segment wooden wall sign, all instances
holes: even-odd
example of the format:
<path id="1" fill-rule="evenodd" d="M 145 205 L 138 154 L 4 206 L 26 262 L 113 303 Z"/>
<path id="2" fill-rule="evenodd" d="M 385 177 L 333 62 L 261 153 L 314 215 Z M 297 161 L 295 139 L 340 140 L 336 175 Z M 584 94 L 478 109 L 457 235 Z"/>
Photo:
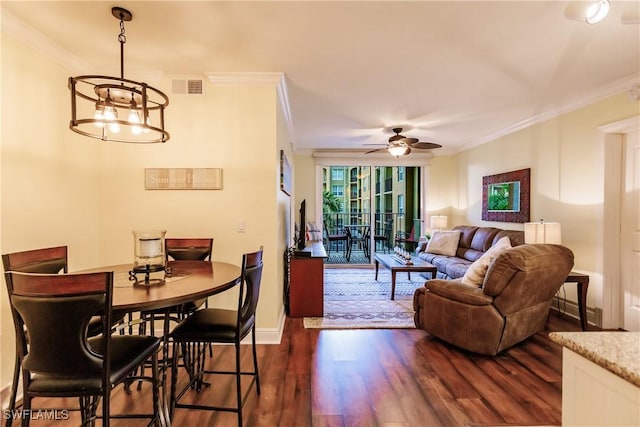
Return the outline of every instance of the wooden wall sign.
<path id="1" fill-rule="evenodd" d="M 222 168 L 145 168 L 145 189 L 150 190 L 222 190 Z"/>

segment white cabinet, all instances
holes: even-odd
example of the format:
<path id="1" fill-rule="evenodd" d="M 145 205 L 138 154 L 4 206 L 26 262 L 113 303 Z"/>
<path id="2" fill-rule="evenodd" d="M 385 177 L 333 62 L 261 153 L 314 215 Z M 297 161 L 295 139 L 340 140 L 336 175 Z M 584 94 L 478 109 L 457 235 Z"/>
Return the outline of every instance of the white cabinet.
<path id="1" fill-rule="evenodd" d="M 640 426 L 640 388 L 574 352 L 564 346 L 563 351 L 562 417 L 562 426 Z"/>

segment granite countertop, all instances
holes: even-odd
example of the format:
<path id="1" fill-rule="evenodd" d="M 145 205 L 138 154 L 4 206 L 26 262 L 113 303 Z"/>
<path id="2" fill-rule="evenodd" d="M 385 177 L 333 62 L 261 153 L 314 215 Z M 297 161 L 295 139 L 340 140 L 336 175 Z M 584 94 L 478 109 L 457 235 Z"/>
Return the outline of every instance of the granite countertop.
<path id="1" fill-rule="evenodd" d="M 588 332 L 553 332 L 548 335 L 552 340 L 564 346 L 585 358 L 640 388 L 640 332 L 600 332 L 590 331 Z"/>

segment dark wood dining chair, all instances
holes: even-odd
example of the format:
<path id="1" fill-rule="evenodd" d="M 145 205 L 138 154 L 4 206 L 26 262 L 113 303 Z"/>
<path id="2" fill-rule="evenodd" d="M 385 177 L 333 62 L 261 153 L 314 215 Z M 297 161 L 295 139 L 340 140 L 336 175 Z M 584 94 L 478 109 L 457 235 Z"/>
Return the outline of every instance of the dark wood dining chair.
<path id="1" fill-rule="evenodd" d="M 349 255 L 351 255 L 354 247 L 358 250 L 362 250 L 366 258 L 369 258 L 369 250 L 370 230 L 370 226 L 366 225 L 359 225 L 357 226 L 346 226 L 347 233 L 349 238 Z"/>
<path id="2" fill-rule="evenodd" d="M 68 250 L 66 246 L 53 247 L 3 254 L 2 259 L 5 272 L 11 270 L 24 272 L 58 274 L 56 273 L 67 273 L 68 269 Z M 8 417 L 6 421 L 6 427 L 11 427 L 16 407 L 16 399 L 21 369 L 18 351 L 16 351 L 14 368 L 9 405 L 7 411 Z"/>
<path id="3" fill-rule="evenodd" d="M 160 344 L 160 338 L 147 336 L 104 333 L 94 337 L 88 337 L 86 333 L 87 325 L 93 316 L 100 316 L 103 322 L 102 331 L 109 331 L 112 320 L 113 272 L 74 274 L 39 274 L 10 271 L 5 273 L 23 381 L 23 414 L 32 413 L 32 400 L 37 397 L 78 397 L 83 426 L 93 425 L 100 402 L 102 406 L 101 417 L 103 426 L 110 426 L 110 418 L 149 418 L 159 426 L 159 391 L 157 354 Z M 153 414 L 119 414 L 113 416 L 110 412 L 110 395 L 113 387 L 130 379 L 133 372 L 150 358 L 153 369 L 150 377 L 143 377 L 152 383 Z M 28 427 L 31 416 L 24 416 L 22 425 Z"/>
<path id="4" fill-rule="evenodd" d="M 53 274 L 64 273 L 68 272 L 68 246 L 57 246 L 10 253 L 2 255 L 3 266 L 5 271 L 15 271 L 31 273 Z M 13 379 L 9 402 L 8 417 L 6 426 L 11 427 L 15 407 L 20 375 L 20 363 L 17 351 L 16 353 Z M 86 331 L 89 336 L 96 336 L 102 332 L 102 319 L 98 316 L 94 316 L 90 321 Z M 117 312 L 112 316 L 113 326 L 121 323 L 125 316 L 125 312 Z"/>
<path id="5" fill-rule="evenodd" d="M 327 255 L 330 256 L 331 248 L 333 242 L 335 246 L 337 252 L 341 241 L 344 251 L 344 255 L 349 262 L 350 256 L 350 231 L 344 227 L 339 231 L 336 230 L 330 231 L 327 225 L 326 221 L 323 221 L 323 226 L 324 237 L 326 241 L 327 251 Z"/>
<path id="6" fill-rule="evenodd" d="M 213 244 L 213 238 L 165 238 L 165 251 L 166 261 L 211 261 Z M 170 307 L 166 309 L 141 312 L 141 333 L 146 333 L 146 323 L 150 323 L 150 330 L 152 335 L 155 333 L 154 328 L 155 319 L 168 313 L 172 321 L 178 322 L 202 306 L 207 306 L 207 299 L 206 298 Z"/>
<path id="7" fill-rule="evenodd" d="M 378 250 L 378 243 L 382 244 L 384 251 L 387 252 L 390 250 L 392 229 L 393 225 L 393 218 L 388 218 L 385 222 L 384 226 L 381 230 L 377 230 L 377 234 L 374 234 L 374 239 L 375 249 Z"/>
<path id="8" fill-rule="evenodd" d="M 217 411 L 236 412 L 238 419 L 238 425 L 242 427 L 242 406 L 255 383 L 258 396 L 260 392 L 260 384 L 256 350 L 255 317 L 259 296 L 263 265 L 263 247 L 256 252 L 244 254 L 242 260 L 242 267 L 237 310 L 206 308 L 197 311 L 177 325 L 170 334 L 170 338 L 173 342 L 173 351 L 171 398 L 171 417 L 176 408 L 184 408 Z M 232 407 L 180 403 L 180 399 L 191 389 L 199 392 L 205 383 L 203 376 L 216 374 L 234 375 L 236 380 L 236 406 Z M 206 370 L 205 363 L 206 354 L 202 346 L 211 343 L 220 343 L 233 344 L 235 348 L 235 367 L 234 371 Z M 182 344 L 201 347 L 195 354 L 199 359 L 190 361 L 190 381 L 176 396 L 178 366 L 177 360 Z M 251 333 L 252 338 L 253 370 L 244 372 L 241 368 L 241 354 L 240 341 Z M 251 382 L 243 396 L 241 382 L 242 375 L 251 376 Z"/>
<path id="9" fill-rule="evenodd" d="M 168 260 L 190 260 L 211 261 L 213 242 L 213 238 L 165 238 L 165 252 Z"/>
<path id="10" fill-rule="evenodd" d="M 214 238 L 167 238 L 165 241 L 165 252 L 168 260 L 176 260 L 174 261 L 188 260 L 211 261 Z M 208 306 L 206 298 L 187 303 L 182 305 L 179 310 L 183 317 L 203 306 Z"/>
<path id="11" fill-rule="evenodd" d="M 401 246 L 410 251 L 414 250 L 418 243 L 418 237 L 420 236 L 415 236 L 415 228 L 412 226 L 409 232 L 399 230 L 396 235 L 395 240 L 395 245 Z"/>

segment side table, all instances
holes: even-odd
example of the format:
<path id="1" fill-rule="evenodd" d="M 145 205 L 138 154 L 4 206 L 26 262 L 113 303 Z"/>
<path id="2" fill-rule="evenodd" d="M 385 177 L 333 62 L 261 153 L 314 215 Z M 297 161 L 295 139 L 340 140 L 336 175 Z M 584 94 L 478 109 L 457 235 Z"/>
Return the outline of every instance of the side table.
<path id="1" fill-rule="evenodd" d="M 589 282 L 589 275 L 571 271 L 567 277 L 564 282 L 567 283 L 571 283 L 575 282 L 577 285 L 578 309 L 581 327 L 582 331 L 587 331 L 588 327 L 586 307 L 586 301 Z"/>

